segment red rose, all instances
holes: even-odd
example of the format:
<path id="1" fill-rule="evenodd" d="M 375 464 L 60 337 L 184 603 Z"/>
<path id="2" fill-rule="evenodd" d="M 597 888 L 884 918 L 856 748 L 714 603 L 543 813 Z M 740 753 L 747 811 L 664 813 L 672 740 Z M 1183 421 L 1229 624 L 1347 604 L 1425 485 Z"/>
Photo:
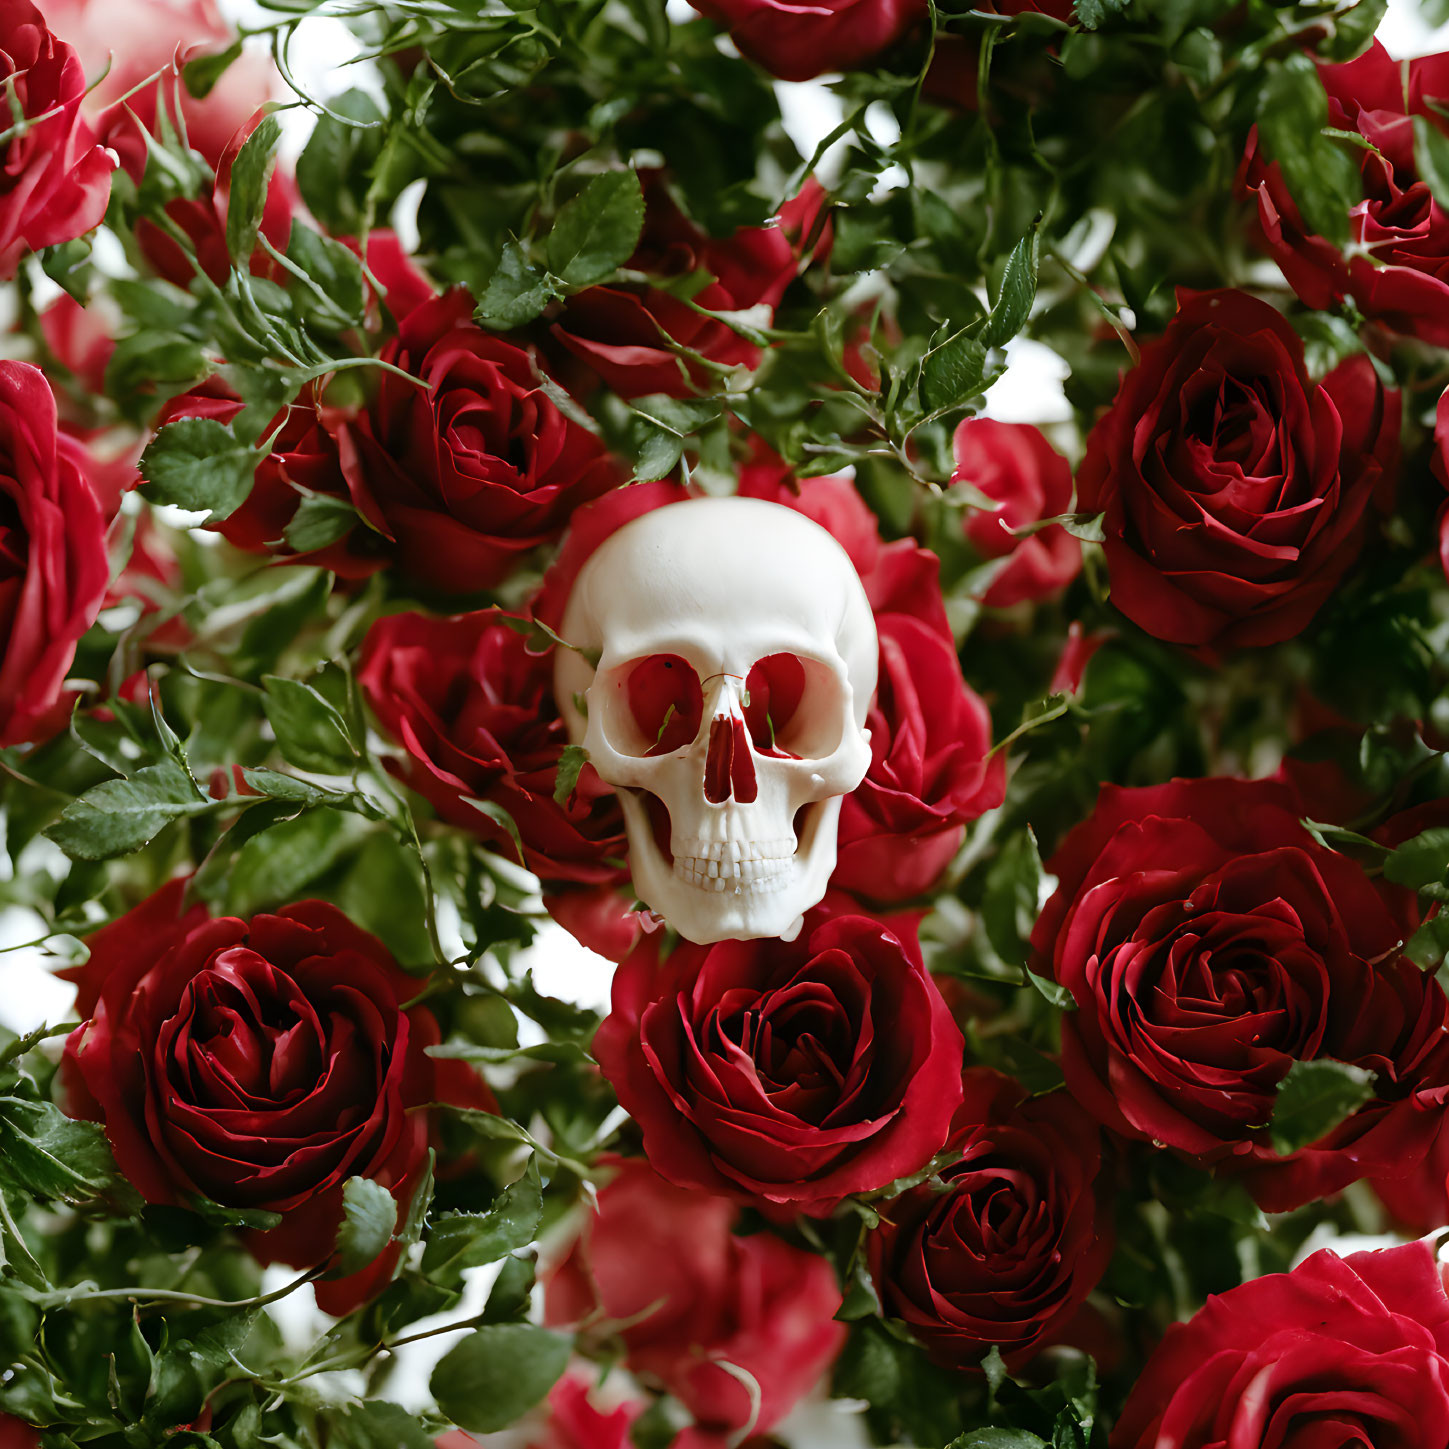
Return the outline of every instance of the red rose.
<path id="1" fill-rule="evenodd" d="M 329 1260 L 341 1220 L 343 1183 L 357 1175 L 386 1186 L 404 1211 L 420 1176 L 429 1141 L 428 1103 L 443 1100 L 489 1109 L 495 1104 L 481 1080 L 455 1063 L 434 1062 L 425 1052 L 441 1038 L 429 1011 L 403 1005 L 418 995 L 419 983 L 402 972 L 384 946 L 328 904 L 308 900 L 250 920 L 212 919 L 201 905 L 180 911 L 185 882 L 178 879 L 88 939 L 90 959 L 72 972 L 85 1020 L 68 1039 L 64 1058 L 74 1114 L 102 1122 L 122 1173 L 150 1203 L 183 1203 L 197 1194 L 229 1207 L 282 1213 L 280 1226 L 246 1235 L 259 1260 L 312 1268 Z M 318 1304 L 335 1315 L 350 1311 L 388 1282 L 399 1251 L 395 1244 L 357 1274 L 317 1285 Z"/>
<path id="2" fill-rule="evenodd" d="M 1172 1324 L 1148 1361 L 1111 1435 L 1112 1449 L 1202 1449 L 1225 1445 L 1246 1449 L 1309 1445 L 1434 1446 L 1449 1441 L 1449 1300 L 1434 1252 L 1425 1241 L 1341 1258 L 1325 1248 L 1290 1273 L 1263 1275 L 1210 1300 L 1189 1322 Z"/>
<path id="3" fill-rule="evenodd" d="M 799 268 L 798 247 L 791 237 L 819 207 L 819 193 L 807 191 L 783 210 L 778 224 L 738 229 L 730 238 L 709 238 L 678 208 L 658 173 L 643 175 L 646 206 L 643 233 L 626 267 L 664 279 L 704 272 L 714 279 L 687 302 L 655 287 L 595 286 L 569 297 L 552 328 L 552 337 L 626 399 L 659 392 L 680 398 L 712 386 L 712 372 L 677 352 L 686 348 L 722 367 L 757 367 L 761 350 L 723 322 L 696 310 L 731 312 L 762 308 L 759 326 L 770 326 L 774 310 Z"/>
<path id="4" fill-rule="evenodd" d="M 849 481 L 841 478 L 794 479 L 784 464 L 757 449 L 756 459 L 741 470 L 739 493 L 794 507 L 833 534 L 855 564 L 872 607 L 880 648 L 877 696 L 868 715 L 873 760 L 863 783 L 844 800 L 837 835 L 837 865 L 830 884 L 869 900 L 896 903 L 927 892 L 953 858 L 964 837 L 966 823 L 1002 802 L 1005 791 L 1005 756 L 990 754 L 991 722 L 986 705 L 965 682 L 940 592 L 938 557 L 907 539 L 883 545 L 875 516 Z"/>
<path id="5" fill-rule="evenodd" d="M 0 359 L 0 579 L 0 748 L 47 737 L 60 727 L 71 704 L 61 693 L 78 642 L 100 613 L 109 577 L 105 518 L 87 475 L 92 462 L 78 441 L 58 433 L 55 399 L 42 373 L 30 364 Z"/>
<path id="6" fill-rule="evenodd" d="M 766 1231 L 742 1238 L 731 1233 L 737 1211 L 723 1199 L 669 1185 L 641 1161 L 619 1161 L 617 1175 L 598 1193 L 598 1206 L 565 1260 L 546 1278 L 545 1319 L 550 1324 L 590 1323 L 608 1330 L 618 1323 L 630 1372 L 658 1383 L 682 1401 L 702 1427 L 720 1431 L 750 1426 L 762 1434 L 772 1428 L 818 1380 L 842 1346 L 846 1329 L 832 1319 L 843 1299 L 826 1259 L 793 1247 Z M 758 1414 L 745 1385 L 722 1362 L 751 1375 L 759 1389 Z"/>
<path id="7" fill-rule="evenodd" d="M 612 1009 L 595 1036 L 593 1052 L 622 1104 L 641 1127 L 648 1160 L 669 1181 L 758 1204 L 823 1215 L 850 1193 L 875 1191 L 924 1166 L 943 1144 L 959 1095 L 963 1040 L 920 957 L 911 927 L 898 933 L 862 915 L 824 919 L 816 912 L 796 940 L 727 941 L 706 947 L 682 941 L 662 961 L 655 939 L 644 941 L 614 975 Z"/>
<path id="8" fill-rule="evenodd" d="M 357 434 L 356 476 L 402 570 L 443 593 L 474 593 L 497 586 L 517 565 L 522 555 L 558 537 L 574 509 L 622 481 L 620 471 L 593 433 L 563 413 L 546 395 L 531 354 L 471 323 L 472 299 L 460 289 L 421 305 L 402 320 L 398 337 L 383 350 L 383 359 L 421 379 L 422 387 L 390 373 L 381 374 L 369 429 Z"/>
<path id="9" fill-rule="evenodd" d="M 37 1449 L 39 1442 L 39 1431 L 23 1421 L 0 1412 L 0 1449 Z"/>
<path id="10" fill-rule="evenodd" d="M 212 0 L 48 0 L 45 13 L 58 34 L 75 47 L 87 74 L 104 75 L 87 96 L 84 108 L 109 146 L 121 152 L 126 170 L 137 177 L 144 168 L 146 149 L 142 128 L 153 129 L 160 95 L 172 116 L 180 109 L 188 145 L 215 166 L 232 135 L 276 91 L 280 77 L 265 52 L 247 48 L 204 98 L 193 97 L 179 78 L 177 62 L 227 49 L 236 33 Z"/>
<path id="11" fill-rule="evenodd" d="M 914 1187 L 883 1207 L 883 1223 L 868 1237 L 871 1268 L 886 1314 L 904 1322 L 936 1361 L 949 1367 L 972 1368 L 995 1344 L 1013 1369 L 1061 1335 L 1103 1273 L 1111 1252 L 1110 1225 L 1096 1198 L 1100 1156 L 1097 1128 L 1064 1091 L 1033 1098 L 1015 1081 L 992 1070 L 976 1067 L 963 1073 L 964 1099 L 956 1113 L 946 1148 L 962 1155 L 933 1182 Z"/>
<path id="12" fill-rule="evenodd" d="M 861 69 L 930 13 L 925 0 L 762 0 L 690 0 L 696 10 L 725 27 L 740 51 L 772 74 L 786 80 L 806 80 L 828 71 Z"/>
<path id="13" fill-rule="evenodd" d="M 0 280 L 13 277 L 23 254 L 80 237 L 100 223 L 106 210 L 115 158 L 99 144 L 80 112 L 86 88 L 84 68 L 75 50 L 47 29 L 45 16 L 27 0 L 6 0 L 0 11 L 0 71 L 7 83 L 12 121 L 23 117 L 30 123 L 3 143 L 3 165 L 0 169 Z"/>
<path id="14" fill-rule="evenodd" d="M 1352 357 L 1316 386 L 1306 374 L 1301 341 L 1276 309 L 1241 292 L 1222 292 L 1180 295 L 1177 314 L 1162 337 L 1143 346 L 1140 364 L 1124 375 L 1114 405 L 1093 430 L 1077 478 L 1079 509 L 1105 513 L 1105 547 L 1114 604 L 1150 634 L 1174 643 L 1218 648 L 1276 643 L 1302 631 L 1360 552 L 1370 500 L 1393 485 L 1398 460 L 1400 397 L 1384 391 L 1367 356 Z"/>
<path id="15" fill-rule="evenodd" d="M 1396 955 L 1402 932 L 1373 885 L 1354 862 L 1317 844 L 1300 825 L 1297 799 L 1282 783 L 1216 778 L 1135 789 L 1104 786 L 1092 816 L 1070 833 L 1046 867 L 1060 882 L 1032 933 L 1040 966 L 1070 991 L 1079 1008 L 1063 1017 L 1062 1063 L 1070 1090 L 1088 1111 L 1118 1132 L 1174 1149 L 1191 1160 L 1244 1175 L 1260 1204 L 1272 1212 L 1295 1207 L 1372 1173 L 1407 1173 L 1429 1147 L 1449 1096 L 1449 1002 L 1435 980 Z M 1278 1084 L 1294 1062 L 1318 1057 L 1357 1064 L 1376 1073 L 1375 1097 L 1322 1138 L 1288 1157 L 1276 1156 L 1267 1131 Z"/>
<path id="16" fill-rule="evenodd" d="M 446 821 L 478 833 L 506 855 L 517 856 L 506 829 L 467 801 L 485 799 L 505 809 L 518 827 L 528 867 L 546 881 L 614 885 L 626 876 L 617 861 L 627 851 L 618 799 L 587 764 L 566 804 L 554 802 L 557 767 L 569 737 L 552 699 L 552 655 L 531 653 L 528 638 L 513 629 L 492 609 L 443 620 L 409 612 L 378 619 L 363 642 L 357 678 L 384 731 L 409 753 L 398 772 L 403 780 L 430 801 Z"/>
<path id="17" fill-rule="evenodd" d="M 1058 524 L 1021 536 L 1014 531 L 1071 510 L 1072 482 L 1070 466 L 1033 425 L 1004 423 L 985 418 L 969 418 L 956 427 L 953 442 L 956 467 L 951 481 L 968 483 L 999 503 L 997 511 L 974 509 L 965 518 L 964 534 L 974 549 L 986 559 L 1010 559 L 994 577 L 980 602 L 994 608 L 1047 598 L 1059 592 L 1081 569 L 1080 543 Z"/>
<path id="18" fill-rule="evenodd" d="M 526 1449 L 632 1449 L 630 1426 L 646 1406 L 637 1399 L 625 1400 L 606 1412 L 594 1405 L 590 1380 L 573 1372 L 564 1375 L 549 1393 L 547 1401 L 548 1417 L 538 1431 L 531 1434 L 526 1441 Z M 470 1439 L 465 1446 L 460 1435 L 458 1449 L 472 1449 L 476 1442 Z"/>
<path id="19" fill-rule="evenodd" d="M 1350 254 L 1309 230 L 1275 160 L 1269 162 L 1260 149 L 1256 126 L 1250 133 L 1238 181 L 1247 194 L 1256 197 L 1259 223 L 1266 246 L 1296 293 L 1312 308 L 1328 311 L 1350 296 L 1362 313 L 1394 330 L 1440 346 L 1449 345 L 1449 216 L 1418 172 L 1415 155 L 1413 116 L 1445 132 L 1449 127 L 1435 103 L 1449 98 L 1449 55 L 1430 56 L 1408 62 L 1406 71 L 1376 39 L 1366 52 L 1351 62 L 1318 67 L 1328 98 L 1328 126 L 1360 135 L 1368 144 L 1350 152 L 1358 159 L 1363 199 L 1349 212 Z"/>

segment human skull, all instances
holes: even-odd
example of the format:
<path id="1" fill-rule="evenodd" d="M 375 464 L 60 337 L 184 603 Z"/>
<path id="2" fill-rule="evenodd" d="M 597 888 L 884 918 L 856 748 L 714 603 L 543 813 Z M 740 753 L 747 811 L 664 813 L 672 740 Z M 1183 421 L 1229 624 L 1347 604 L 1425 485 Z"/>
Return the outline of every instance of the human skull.
<path id="1" fill-rule="evenodd" d="M 850 558 L 828 532 L 791 508 L 760 500 L 731 497 L 690 499 L 647 512 L 610 536 L 587 561 L 574 584 L 562 623 L 555 675 L 556 695 L 572 739 L 622 800 L 635 892 L 688 940 L 699 943 L 761 937 L 794 938 L 805 912 L 821 900 L 835 864 L 840 798 L 860 784 L 872 760 L 866 718 L 877 685 L 878 645 L 871 608 Z"/>

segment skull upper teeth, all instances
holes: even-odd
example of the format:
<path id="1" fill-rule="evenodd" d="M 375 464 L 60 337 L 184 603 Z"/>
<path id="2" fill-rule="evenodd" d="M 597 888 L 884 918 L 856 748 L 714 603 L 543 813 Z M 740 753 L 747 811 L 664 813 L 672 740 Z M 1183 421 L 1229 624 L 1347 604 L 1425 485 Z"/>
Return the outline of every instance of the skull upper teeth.
<path id="1" fill-rule="evenodd" d="M 726 890 L 768 892 L 782 888 L 788 880 L 795 861 L 796 841 L 792 838 L 759 842 L 718 842 L 694 841 L 684 842 L 674 850 L 673 873 L 677 879 L 701 889 L 718 892 Z"/>

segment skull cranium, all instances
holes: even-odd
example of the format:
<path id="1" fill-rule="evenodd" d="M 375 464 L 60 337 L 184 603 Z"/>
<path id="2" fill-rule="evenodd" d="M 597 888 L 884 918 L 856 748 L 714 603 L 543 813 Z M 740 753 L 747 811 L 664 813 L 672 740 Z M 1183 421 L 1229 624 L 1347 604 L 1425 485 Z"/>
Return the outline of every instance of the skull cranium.
<path id="1" fill-rule="evenodd" d="M 878 647 L 872 612 L 850 558 L 826 530 L 785 505 L 744 498 L 711 498 L 672 503 L 635 519 L 610 536 L 587 561 L 575 582 L 562 623 L 562 637 L 577 647 L 557 651 L 555 690 L 572 739 L 584 746 L 598 775 L 621 794 L 636 893 L 686 938 L 699 943 L 766 936 L 794 937 L 804 912 L 821 900 L 835 863 L 840 798 L 860 784 L 872 759 L 865 721 L 876 687 Z"/>

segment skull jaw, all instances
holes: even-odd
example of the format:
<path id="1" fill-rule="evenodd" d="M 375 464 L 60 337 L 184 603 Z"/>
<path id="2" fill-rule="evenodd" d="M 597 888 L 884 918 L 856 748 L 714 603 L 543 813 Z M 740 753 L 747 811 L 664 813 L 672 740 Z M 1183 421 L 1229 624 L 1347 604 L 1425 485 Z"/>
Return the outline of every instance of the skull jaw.
<path id="1" fill-rule="evenodd" d="M 729 881 L 720 889 L 687 883 L 676 874 L 673 862 L 657 845 L 647 807 L 648 791 L 618 786 L 630 848 L 629 856 L 635 892 L 640 899 L 669 923 L 685 940 L 704 945 L 726 940 L 768 938 L 794 940 L 802 928 L 804 914 L 822 900 L 836 862 L 836 835 L 842 796 L 810 803 L 799 846 L 784 877 L 768 891 Z"/>

